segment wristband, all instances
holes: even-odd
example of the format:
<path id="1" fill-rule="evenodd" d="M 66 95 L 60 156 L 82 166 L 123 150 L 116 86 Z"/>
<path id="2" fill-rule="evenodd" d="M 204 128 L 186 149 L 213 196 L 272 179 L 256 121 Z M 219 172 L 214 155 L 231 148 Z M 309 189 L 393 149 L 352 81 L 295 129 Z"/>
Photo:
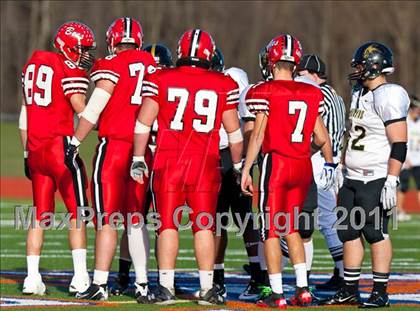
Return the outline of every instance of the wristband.
<path id="1" fill-rule="evenodd" d="M 75 136 L 73 136 L 70 143 L 71 144 L 77 147 L 79 147 L 81 143 Z"/>
<path id="2" fill-rule="evenodd" d="M 242 162 L 237 162 L 239 163 L 234 163 L 233 166 L 235 170 L 240 171 L 242 168 Z"/>
<path id="3" fill-rule="evenodd" d="M 135 162 L 139 162 L 137 161 L 144 162 L 145 162 L 145 157 L 143 156 L 133 156 L 133 157 L 132 161 Z"/>
<path id="4" fill-rule="evenodd" d="M 27 159 L 28 157 L 28 151 L 26 150 L 24 150 L 24 159 Z"/>

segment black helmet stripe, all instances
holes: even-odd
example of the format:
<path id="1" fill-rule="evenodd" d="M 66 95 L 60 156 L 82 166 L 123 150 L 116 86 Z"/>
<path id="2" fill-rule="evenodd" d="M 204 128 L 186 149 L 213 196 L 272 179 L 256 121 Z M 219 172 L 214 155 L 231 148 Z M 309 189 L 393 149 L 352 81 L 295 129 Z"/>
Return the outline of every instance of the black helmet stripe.
<path id="1" fill-rule="evenodd" d="M 132 26 L 131 19 L 132 18 L 126 17 L 124 19 L 124 37 L 126 38 L 130 38 L 131 36 L 131 30 Z"/>
<path id="2" fill-rule="evenodd" d="M 196 57 L 197 49 L 198 51 L 199 42 L 201 34 L 201 30 L 199 29 L 194 29 L 193 32 L 193 36 L 192 41 L 190 47 L 190 54 L 189 52 L 190 57 Z"/>

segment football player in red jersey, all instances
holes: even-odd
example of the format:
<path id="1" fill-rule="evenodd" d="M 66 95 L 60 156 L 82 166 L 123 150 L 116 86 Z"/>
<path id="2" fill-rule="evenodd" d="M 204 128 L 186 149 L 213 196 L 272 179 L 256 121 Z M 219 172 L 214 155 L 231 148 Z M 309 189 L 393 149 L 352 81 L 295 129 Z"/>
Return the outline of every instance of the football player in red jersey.
<path id="1" fill-rule="evenodd" d="M 249 171 L 261 147 L 264 155 L 260 177 L 259 188 L 260 192 L 259 201 L 260 211 L 269 217 L 262 217 L 261 235 L 265 243 L 265 255 L 267 263 L 272 294 L 256 303 L 264 307 L 286 308 L 287 304 L 283 294 L 280 262 L 281 254 L 279 237 L 283 237 L 288 245 L 291 259 L 295 270 L 297 287 L 295 296 L 291 300 L 291 304 L 304 305 L 311 303 L 311 296 L 308 288 L 303 243 L 295 224 L 295 216 L 299 215 L 312 178 L 311 149 L 311 137 L 313 146 L 321 149 L 326 160 L 323 173 L 324 188 L 331 187 L 335 180 L 335 167 L 332 156 L 331 145 L 327 131 L 318 112 L 324 99 L 320 90 L 309 84 L 293 81 L 293 72 L 300 59 L 302 52 L 300 42 L 290 35 L 280 35 L 272 40 L 268 46 L 268 61 L 274 80 L 257 84 L 248 91 L 246 101 L 249 110 L 256 115 L 255 125 L 249 141 L 246 160 L 243 171 L 241 186 L 245 194 L 252 195 L 252 180 Z"/>
<path id="2" fill-rule="evenodd" d="M 85 109 L 81 115 L 81 119 L 70 144 L 66 151 L 66 161 L 71 163 L 81 142 L 98 122 L 98 135 L 99 141 L 93 161 L 92 195 L 96 216 L 95 267 L 92 285 L 85 292 L 77 294 L 77 298 L 97 300 L 108 299 L 107 284 L 109 271 L 115 251 L 118 236 L 112 214 L 118 212 L 125 212 L 125 222 L 128 232 L 128 244 L 131 257 L 133 261 L 136 274 L 136 290 L 135 297 L 139 303 L 148 303 L 152 301 L 147 282 L 147 267 L 149 244 L 147 228 L 143 225 L 134 226 L 144 220 L 137 216 L 131 217 L 134 212 L 145 214 L 145 207 L 147 184 L 141 185 L 132 181 L 129 175 L 130 162 L 132 155 L 135 120 L 141 103 L 141 89 L 144 78 L 156 71 L 156 64 L 151 54 L 140 50 L 142 43 L 143 32 L 139 22 L 131 18 L 126 17 L 117 19 L 112 23 L 107 32 L 107 42 L 110 55 L 97 61 L 92 69 L 91 78 L 95 83 L 95 88 Z M 146 157 L 147 161 L 151 160 L 151 155 L 147 152 Z"/>
<path id="3" fill-rule="evenodd" d="M 23 99 L 19 125 L 24 152 L 26 176 L 32 180 L 33 202 L 36 209 L 36 223 L 31 225 L 28 231 L 27 242 L 27 261 L 28 275 L 25 279 L 23 287 L 23 294 L 45 294 L 45 286 L 39 273 L 39 263 L 43 240 L 43 229 L 40 225 L 40 221 L 48 221 L 55 208 L 54 193 L 58 189 L 71 216 L 71 228 L 69 232 L 69 242 L 72 253 L 74 268 L 74 275 L 68 291 L 73 292 L 86 289 L 90 282 L 86 267 L 86 233 L 84 223 L 76 227 L 77 221 L 78 207 L 88 206 L 86 195 L 86 174 L 82 160 L 77 156 L 69 169 L 64 163 L 64 152 L 74 132 L 74 113 L 80 114 L 85 106 L 87 89 L 89 82 L 86 71 L 93 65 L 93 57 L 87 52 L 95 47 L 95 39 L 92 30 L 87 26 L 78 22 L 67 22 L 58 29 L 54 39 L 54 47 L 60 52 L 35 51 L 29 59 L 22 72 Z"/>
<path id="4" fill-rule="evenodd" d="M 142 183 L 149 174 L 148 167 L 144 157 L 152 124 L 157 116 L 159 127 L 156 150 L 150 184 L 154 207 L 160 215 L 161 226 L 158 230 L 158 246 L 159 284 L 155 298 L 159 304 L 173 303 L 175 299 L 174 286 L 174 272 L 178 248 L 178 231 L 181 214 L 180 209 L 186 202 L 190 209 L 189 216 L 194 235 L 195 253 L 199 268 L 200 284 L 199 304 L 223 304 L 224 300 L 217 287 L 213 285 L 213 271 L 215 250 L 213 233 L 218 193 L 220 187 L 221 177 L 219 166 L 219 130 L 222 123 L 227 131 L 234 165 L 237 171 L 241 168 L 242 136 L 239 125 L 237 110 L 239 95 L 238 85 L 229 77 L 217 72 L 208 70 L 215 48 L 213 40 L 208 33 L 199 29 L 194 29 L 184 33 L 178 43 L 178 60 L 175 68 L 165 69 L 146 79 L 142 90 L 143 102 L 138 118 L 135 131 L 135 149 L 131 171 L 133 178 Z"/>
<path id="5" fill-rule="evenodd" d="M 119 268 L 118 275 L 114 283 L 110 289 L 110 293 L 113 295 L 124 295 L 128 288 L 130 279 L 129 274 L 132 261 L 129 253 L 128 246 L 127 233 L 124 229 L 120 242 L 120 247 Z M 150 44 L 142 48 L 142 50 L 151 53 L 156 62 L 158 70 L 168 67 L 172 67 L 173 65 L 172 55 L 169 49 L 164 44 L 158 43 L 156 44 Z M 153 154 L 156 147 L 157 122 L 154 122 L 151 132 L 151 138 L 149 146 Z M 151 198 L 151 194 L 149 190 L 148 197 L 147 206 L 150 206 Z M 157 252 L 155 252 L 155 256 L 157 256 Z"/>

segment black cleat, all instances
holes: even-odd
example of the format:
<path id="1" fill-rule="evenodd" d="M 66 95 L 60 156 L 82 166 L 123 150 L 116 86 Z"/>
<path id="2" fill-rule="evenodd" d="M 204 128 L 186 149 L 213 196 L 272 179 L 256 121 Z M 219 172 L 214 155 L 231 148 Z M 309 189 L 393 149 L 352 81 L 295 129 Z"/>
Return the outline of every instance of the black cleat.
<path id="1" fill-rule="evenodd" d="M 225 304 L 225 298 L 222 296 L 221 287 L 215 284 L 214 284 L 212 288 L 208 290 L 200 290 L 198 302 L 199 305 L 220 305 Z"/>
<path id="2" fill-rule="evenodd" d="M 318 305 L 331 305 L 352 304 L 360 304 L 360 296 L 358 292 L 354 292 L 354 293 L 350 292 L 343 287 L 342 287 L 332 296 L 326 299 L 318 301 Z"/>
<path id="3" fill-rule="evenodd" d="M 162 286 L 163 285 L 158 284 L 156 291 L 154 294 L 154 302 L 155 304 L 164 305 L 174 304 L 176 299 L 176 298 L 174 294 L 174 290 L 171 291 L 171 290 L 167 288 Z"/>
<path id="4" fill-rule="evenodd" d="M 271 293 L 269 295 L 262 299 L 257 301 L 257 305 L 258 307 L 269 308 L 279 308 L 283 309 L 287 308 L 287 302 L 283 294 Z"/>
<path id="5" fill-rule="evenodd" d="M 344 278 L 340 277 L 339 274 L 338 269 L 334 269 L 334 273 L 332 277 L 326 282 L 322 284 L 318 284 L 316 285 L 316 289 L 322 291 L 336 291 L 341 288 L 344 284 Z"/>
<path id="6" fill-rule="evenodd" d="M 108 293 L 106 284 L 99 285 L 92 283 L 86 291 L 81 293 L 76 293 L 75 297 L 79 299 L 96 300 L 107 300 L 108 298 Z"/>
<path id="7" fill-rule="evenodd" d="M 138 303 L 143 304 L 151 304 L 155 302 L 154 295 L 149 289 L 147 283 L 134 283 L 135 289 L 135 297 Z"/>
<path id="8" fill-rule="evenodd" d="M 241 300 L 248 301 L 253 301 L 257 300 L 260 296 L 261 291 L 259 285 L 255 280 L 251 279 L 245 290 L 239 295 L 239 299 Z"/>
<path id="9" fill-rule="evenodd" d="M 360 304 L 358 308 L 374 308 L 389 307 L 390 305 L 389 298 L 387 293 L 372 292 L 370 296 L 367 301 Z"/>
<path id="10" fill-rule="evenodd" d="M 130 279 L 129 275 L 121 274 L 120 274 L 115 278 L 115 282 L 110 286 L 110 294 L 116 296 L 126 295 L 129 285 L 130 281 Z"/>

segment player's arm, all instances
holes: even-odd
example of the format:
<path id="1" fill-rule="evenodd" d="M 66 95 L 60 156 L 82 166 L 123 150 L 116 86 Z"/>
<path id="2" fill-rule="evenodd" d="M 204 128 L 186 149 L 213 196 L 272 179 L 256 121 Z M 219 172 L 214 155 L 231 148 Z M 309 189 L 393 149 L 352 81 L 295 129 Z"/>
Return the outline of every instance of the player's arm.
<path id="1" fill-rule="evenodd" d="M 225 129 L 227 133 L 228 137 L 229 146 L 232 159 L 233 165 L 236 171 L 240 172 L 242 167 L 243 142 L 243 137 L 239 122 L 237 110 L 235 109 L 231 109 L 224 112 L 222 118 L 222 122 Z"/>
<path id="2" fill-rule="evenodd" d="M 262 145 L 264 139 L 264 135 L 268 119 L 266 113 L 262 112 L 256 114 L 255 124 L 249 139 L 246 157 L 245 164 L 243 168 L 242 175 L 241 187 L 244 194 L 252 196 L 253 191 L 252 182 L 252 178 L 250 175 L 250 170 L 254 162 L 257 157 Z"/>
<path id="3" fill-rule="evenodd" d="M 250 137 L 255 125 L 255 119 L 246 119 L 248 120 L 244 120 L 243 129 L 244 142 L 243 143 L 243 152 L 245 156 L 247 151 L 250 138 Z"/>
<path id="4" fill-rule="evenodd" d="M 148 168 L 145 159 L 145 155 L 149 140 L 150 132 L 153 123 L 157 117 L 159 110 L 159 105 L 157 101 L 149 97 L 143 97 L 142 103 L 137 119 L 134 132 L 134 148 L 132 165 L 130 170 L 130 174 L 133 179 L 138 182 L 142 184 L 143 182 L 143 175 L 148 176 Z"/>
<path id="5" fill-rule="evenodd" d="M 21 142 L 24 152 L 24 168 L 25 176 L 29 179 L 31 179 L 28 163 L 27 138 L 28 136 L 27 133 L 27 114 L 26 107 L 24 99 L 22 101 L 21 110 L 19 118 L 19 129 Z"/>
<path id="6" fill-rule="evenodd" d="M 318 116 L 315 124 L 314 131 L 313 144 L 318 147 L 321 151 L 325 160 L 323 171 L 320 180 L 320 186 L 325 190 L 330 189 L 336 182 L 336 172 L 337 164 L 333 162 L 333 156 L 331 142 L 330 137 L 326 128 L 324 124 L 321 116 Z"/>

